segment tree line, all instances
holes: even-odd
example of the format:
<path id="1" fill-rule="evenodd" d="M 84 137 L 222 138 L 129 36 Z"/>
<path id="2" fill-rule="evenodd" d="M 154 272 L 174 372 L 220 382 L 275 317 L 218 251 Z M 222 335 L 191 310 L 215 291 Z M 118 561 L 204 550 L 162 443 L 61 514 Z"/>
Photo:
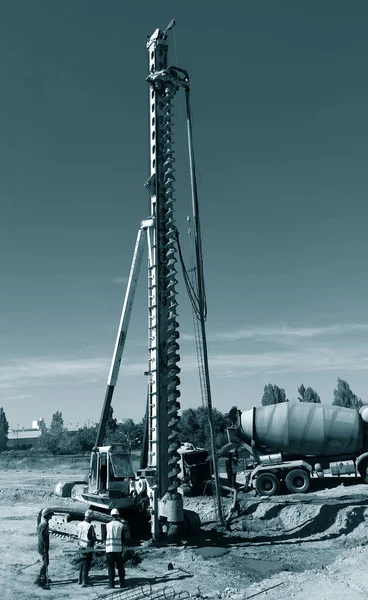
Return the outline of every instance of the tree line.
<path id="1" fill-rule="evenodd" d="M 332 405 L 349 408 L 359 409 L 366 403 L 354 394 L 346 380 L 339 378 L 337 380 L 337 385 L 333 392 L 333 400 Z M 264 387 L 264 391 L 261 403 L 264 406 L 285 402 L 289 402 L 284 389 L 272 384 L 268 384 Z M 304 386 L 302 383 L 298 390 L 298 400 L 302 402 L 321 403 L 321 399 L 318 393 L 313 388 Z"/>
<path id="2" fill-rule="evenodd" d="M 98 425 L 84 426 L 75 431 L 69 431 L 64 425 L 64 420 L 61 412 L 57 411 L 53 414 L 49 429 L 43 424 L 41 433 L 34 451 L 50 455 L 89 454 L 95 444 Z M 190 408 L 183 411 L 179 422 L 179 442 L 189 442 L 198 447 L 210 448 L 210 434 L 207 409 L 203 406 L 194 409 Z M 111 407 L 107 424 L 104 445 L 119 443 L 131 450 L 139 450 L 142 445 L 144 434 L 144 418 L 137 424 L 131 419 L 125 419 L 119 422 L 114 416 Z M 363 400 L 355 395 L 346 381 L 338 378 L 336 387 L 333 393 L 333 405 L 343 407 L 358 409 L 365 404 Z M 228 416 L 217 409 L 213 409 L 213 421 L 216 447 L 220 448 L 227 442 L 226 429 L 230 424 Z M 264 386 L 264 391 L 261 401 L 262 406 L 285 402 L 289 402 L 284 389 L 274 384 L 268 384 Z M 301 384 L 298 390 L 298 402 L 322 403 L 318 393 L 312 388 Z M 4 410 L 0 407 L 0 453 L 7 449 L 9 426 Z"/>
<path id="3" fill-rule="evenodd" d="M 80 454 L 82 455 L 90 453 L 96 442 L 98 426 L 97 424 L 90 426 L 85 425 L 76 431 L 69 431 L 64 425 L 63 417 L 61 411 L 57 411 L 53 414 L 49 429 L 44 428 L 37 442 L 37 448 L 42 452 L 54 455 Z M 110 412 L 108 417 L 103 445 L 110 445 L 116 443 L 123 444 L 127 450 L 133 450 L 141 447 L 143 436 L 143 419 L 141 423 L 136 423 L 131 419 L 126 419 L 118 422 L 113 415 L 113 409 L 110 407 Z"/>

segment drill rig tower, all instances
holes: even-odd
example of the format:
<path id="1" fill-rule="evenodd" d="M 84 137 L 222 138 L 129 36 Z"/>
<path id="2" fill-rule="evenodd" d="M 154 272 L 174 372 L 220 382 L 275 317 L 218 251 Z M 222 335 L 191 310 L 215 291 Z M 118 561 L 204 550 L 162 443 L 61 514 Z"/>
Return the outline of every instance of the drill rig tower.
<path id="1" fill-rule="evenodd" d="M 178 362 L 180 358 L 178 351 L 179 325 L 177 320 L 176 279 L 176 230 L 174 220 L 174 154 L 172 146 L 172 100 L 181 82 L 176 71 L 168 68 L 167 60 L 168 50 L 166 31 L 162 32 L 157 29 L 147 43 L 149 55 L 150 113 L 150 177 L 146 185 L 151 197 L 151 215 L 153 219 L 152 235 L 148 240 L 149 257 L 148 262 L 148 319 L 149 341 L 148 400 L 148 468 L 156 468 L 156 481 L 159 503 L 159 513 L 164 512 L 169 522 L 183 522 L 182 497 L 177 493 L 178 481 L 178 417 L 179 403 L 176 399 L 181 395 L 177 387 L 180 383 Z M 173 26 L 173 21 L 168 27 Z"/>
<path id="2" fill-rule="evenodd" d="M 80 498 L 94 510 L 94 527 L 99 539 L 103 538 L 103 524 L 110 518 L 106 515 L 113 507 L 123 511 L 141 511 L 150 517 L 152 538 L 157 538 L 164 534 L 173 535 L 184 529 L 194 531 L 198 526 L 198 516 L 190 511 L 184 511 L 182 495 L 178 492 L 180 467 L 178 450 L 179 396 L 179 324 L 177 318 L 177 249 L 183 267 L 184 277 L 192 304 L 201 324 L 201 338 L 206 380 L 206 397 L 210 428 L 212 432 L 212 413 L 205 332 L 205 297 L 197 194 L 189 98 L 189 78 L 187 72 L 177 67 L 169 67 L 167 33 L 174 25 L 173 20 L 164 31 L 156 30 L 147 42 L 149 57 L 149 73 L 147 80 L 149 88 L 150 158 L 150 176 L 145 184 L 150 196 L 150 212 L 139 228 L 106 390 L 95 446 L 92 450 L 88 483 L 80 492 Z M 122 445 L 103 446 L 107 421 L 122 359 L 140 268 L 147 240 L 148 252 L 148 346 L 149 352 L 148 381 L 145 455 L 139 470 L 134 474 L 130 466 L 129 453 Z M 188 285 L 188 277 L 182 257 L 174 215 L 174 154 L 172 144 L 172 100 L 180 88 L 184 88 L 186 99 L 188 142 L 191 177 L 196 255 L 197 288 Z M 61 507 L 54 510 L 57 515 L 50 522 L 50 530 L 70 534 L 71 521 L 83 518 L 83 513 L 77 515 Z M 213 436 L 211 434 L 212 456 L 214 467 L 214 480 L 218 505 L 218 516 L 222 519 Z M 55 494 L 73 496 L 75 483 L 59 483 Z"/>
<path id="3" fill-rule="evenodd" d="M 148 40 L 149 72 L 147 79 L 149 87 L 150 159 L 150 175 L 145 185 L 150 195 L 150 212 L 139 228 L 129 277 L 95 444 L 91 454 L 88 482 L 58 482 L 55 495 L 72 497 L 88 503 L 94 514 L 92 522 L 99 540 L 103 540 L 103 528 L 110 518 L 107 514 L 113 509 L 138 514 L 138 522 L 142 522 L 142 514 L 150 517 L 152 538 L 159 538 L 162 534 L 173 535 L 183 530 L 195 532 L 200 524 L 198 514 L 183 509 L 183 499 L 178 490 L 180 469 L 178 448 L 179 399 L 179 324 L 177 318 L 177 249 L 183 270 L 184 279 L 194 311 L 200 323 L 201 363 L 203 368 L 205 385 L 201 393 L 206 398 L 211 436 L 212 456 L 218 516 L 222 523 L 222 511 L 220 499 L 215 454 L 205 328 L 206 307 L 197 192 L 189 96 L 189 77 L 186 71 L 177 67 L 168 66 L 168 51 L 167 32 L 176 24 L 172 20 L 164 31 L 156 30 Z M 142 259 L 145 252 L 146 240 L 148 251 L 148 346 L 149 351 L 148 382 L 145 450 L 140 470 L 134 475 L 130 463 L 129 453 L 122 444 L 103 445 L 108 417 L 122 359 Z M 174 218 L 174 154 L 172 144 L 172 100 L 181 87 L 185 91 L 188 141 L 194 225 L 196 285 L 190 284 L 179 244 L 179 235 Z M 49 523 L 50 531 L 75 536 L 75 524 L 84 518 L 84 512 L 63 507 L 54 507 L 54 516 Z"/>
<path id="4" fill-rule="evenodd" d="M 147 78 L 149 86 L 150 158 L 150 176 L 145 185 L 150 195 L 150 216 L 140 225 L 118 333 L 96 442 L 96 446 L 101 446 L 114 390 L 118 376 L 141 262 L 144 252 L 145 237 L 148 245 L 148 313 L 149 351 L 147 418 L 148 423 L 146 468 L 138 472 L 142 487 L 146 486 L 150 493 L 152 517 L 152 533 L 155 538 L 163 524 L 164 530 L 175 530 L 183 521 L 183 507 L 182 496 L 178 492 L 178 429 L 179 389 L 179 325 L 177 318 L 176 266 L 177 262 L 176 251 L 177 231 L 174 220 L 174 152 L 172 146 L 172 100 L 180 87 L 188 88 L 187 73 L 175 67 L 168 67 L 168 50 L 167 33 L 175 24 L 173 20 L 164 31 L 156 30 L 147 42 L 149 57 L 149 74 Z"/>

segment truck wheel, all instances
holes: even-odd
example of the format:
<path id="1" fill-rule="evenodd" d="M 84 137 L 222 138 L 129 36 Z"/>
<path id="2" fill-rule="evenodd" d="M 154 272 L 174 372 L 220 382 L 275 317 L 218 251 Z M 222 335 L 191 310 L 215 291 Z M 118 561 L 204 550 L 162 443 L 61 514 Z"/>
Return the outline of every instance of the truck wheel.
<path id="1" fill-rule="evenodd" d="M 272 473 L 262 473 L 258 475 L 255 481 L 255 488 L 257 492 L 260 496 L 269 496 L 278 495 L 280 488 L 280 482 L 278 478 Z"/>
<path id="2" fill-rule="evenodd" d="M 368 483 L 368 459 L 366 458 L 360 462 L 358 467 L 358 471 L 364 482 L 364 483 Z"/>
<path id="3" fill-rule="evenodd" d="M 310 477 L 308 472 L 303 469 L 294 469 L 289 471 L 285 478 L 285 482 L 288 489 L 291 493 L 307 493 L 310 488 Z"/>

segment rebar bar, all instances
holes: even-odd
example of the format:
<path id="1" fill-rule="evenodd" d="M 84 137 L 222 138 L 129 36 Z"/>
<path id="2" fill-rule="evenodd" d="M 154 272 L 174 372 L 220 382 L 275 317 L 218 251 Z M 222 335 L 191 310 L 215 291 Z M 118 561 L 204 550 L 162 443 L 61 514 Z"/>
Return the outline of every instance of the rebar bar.
<path id="1" fill-rule="evenodd" d="M 96 600 L 184 600 L 191 599 L 191 595 L 187 590 L 182 590 L 178 592 L 171 586 L 167 586 L 154 590 L 149 582 L 143 582 L 141 585 L 131 589 L 122 589 L 114 593 L 98 595 Z"/>

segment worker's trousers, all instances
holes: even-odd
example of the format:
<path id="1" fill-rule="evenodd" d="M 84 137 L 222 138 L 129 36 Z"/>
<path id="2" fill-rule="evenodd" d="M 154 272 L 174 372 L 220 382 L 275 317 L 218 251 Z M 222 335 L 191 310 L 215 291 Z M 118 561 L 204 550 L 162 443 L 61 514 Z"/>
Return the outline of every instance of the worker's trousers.
<path id="1" fill-rule="evenodd" d="M 121 552 L 107 552 L 106 555 L 108 571 L 109 583 L 109 587 L 114 587 L 115 571 L 115 566 L 116 566 L 118 573 L 120 584 L 122 586 L 124 585 L 125 573 L 125 569 L 123 563 L 123 558 Z"/>
<path id="2" fill-rule="evenodd" d="M 236 482 L 237 473 L 235 472 L 234 474 L 232 471 L 228 471 L 227 474 L 228 483 L 231 487 L 235 488 Z"/>
<path id="3" fill-rule="evenodd" d="M 91 566 L 93 554 L 91 552 L 85 553 L 87 552 L 80 552 L 80 560 L 79 579 L 79 583 L 87 585 L 88 583 L 88 577 Z"/>
<path id="4" fill-rule="evenodd" d="M 41 561 L 41 566 L 39 574 L 37 581 L 42 584 L 48 583 L 47 580 L 47 570 L 49 563 L 49 557 L 48 552 L 42 552 L 44 553 L 40 553 Z"/>

